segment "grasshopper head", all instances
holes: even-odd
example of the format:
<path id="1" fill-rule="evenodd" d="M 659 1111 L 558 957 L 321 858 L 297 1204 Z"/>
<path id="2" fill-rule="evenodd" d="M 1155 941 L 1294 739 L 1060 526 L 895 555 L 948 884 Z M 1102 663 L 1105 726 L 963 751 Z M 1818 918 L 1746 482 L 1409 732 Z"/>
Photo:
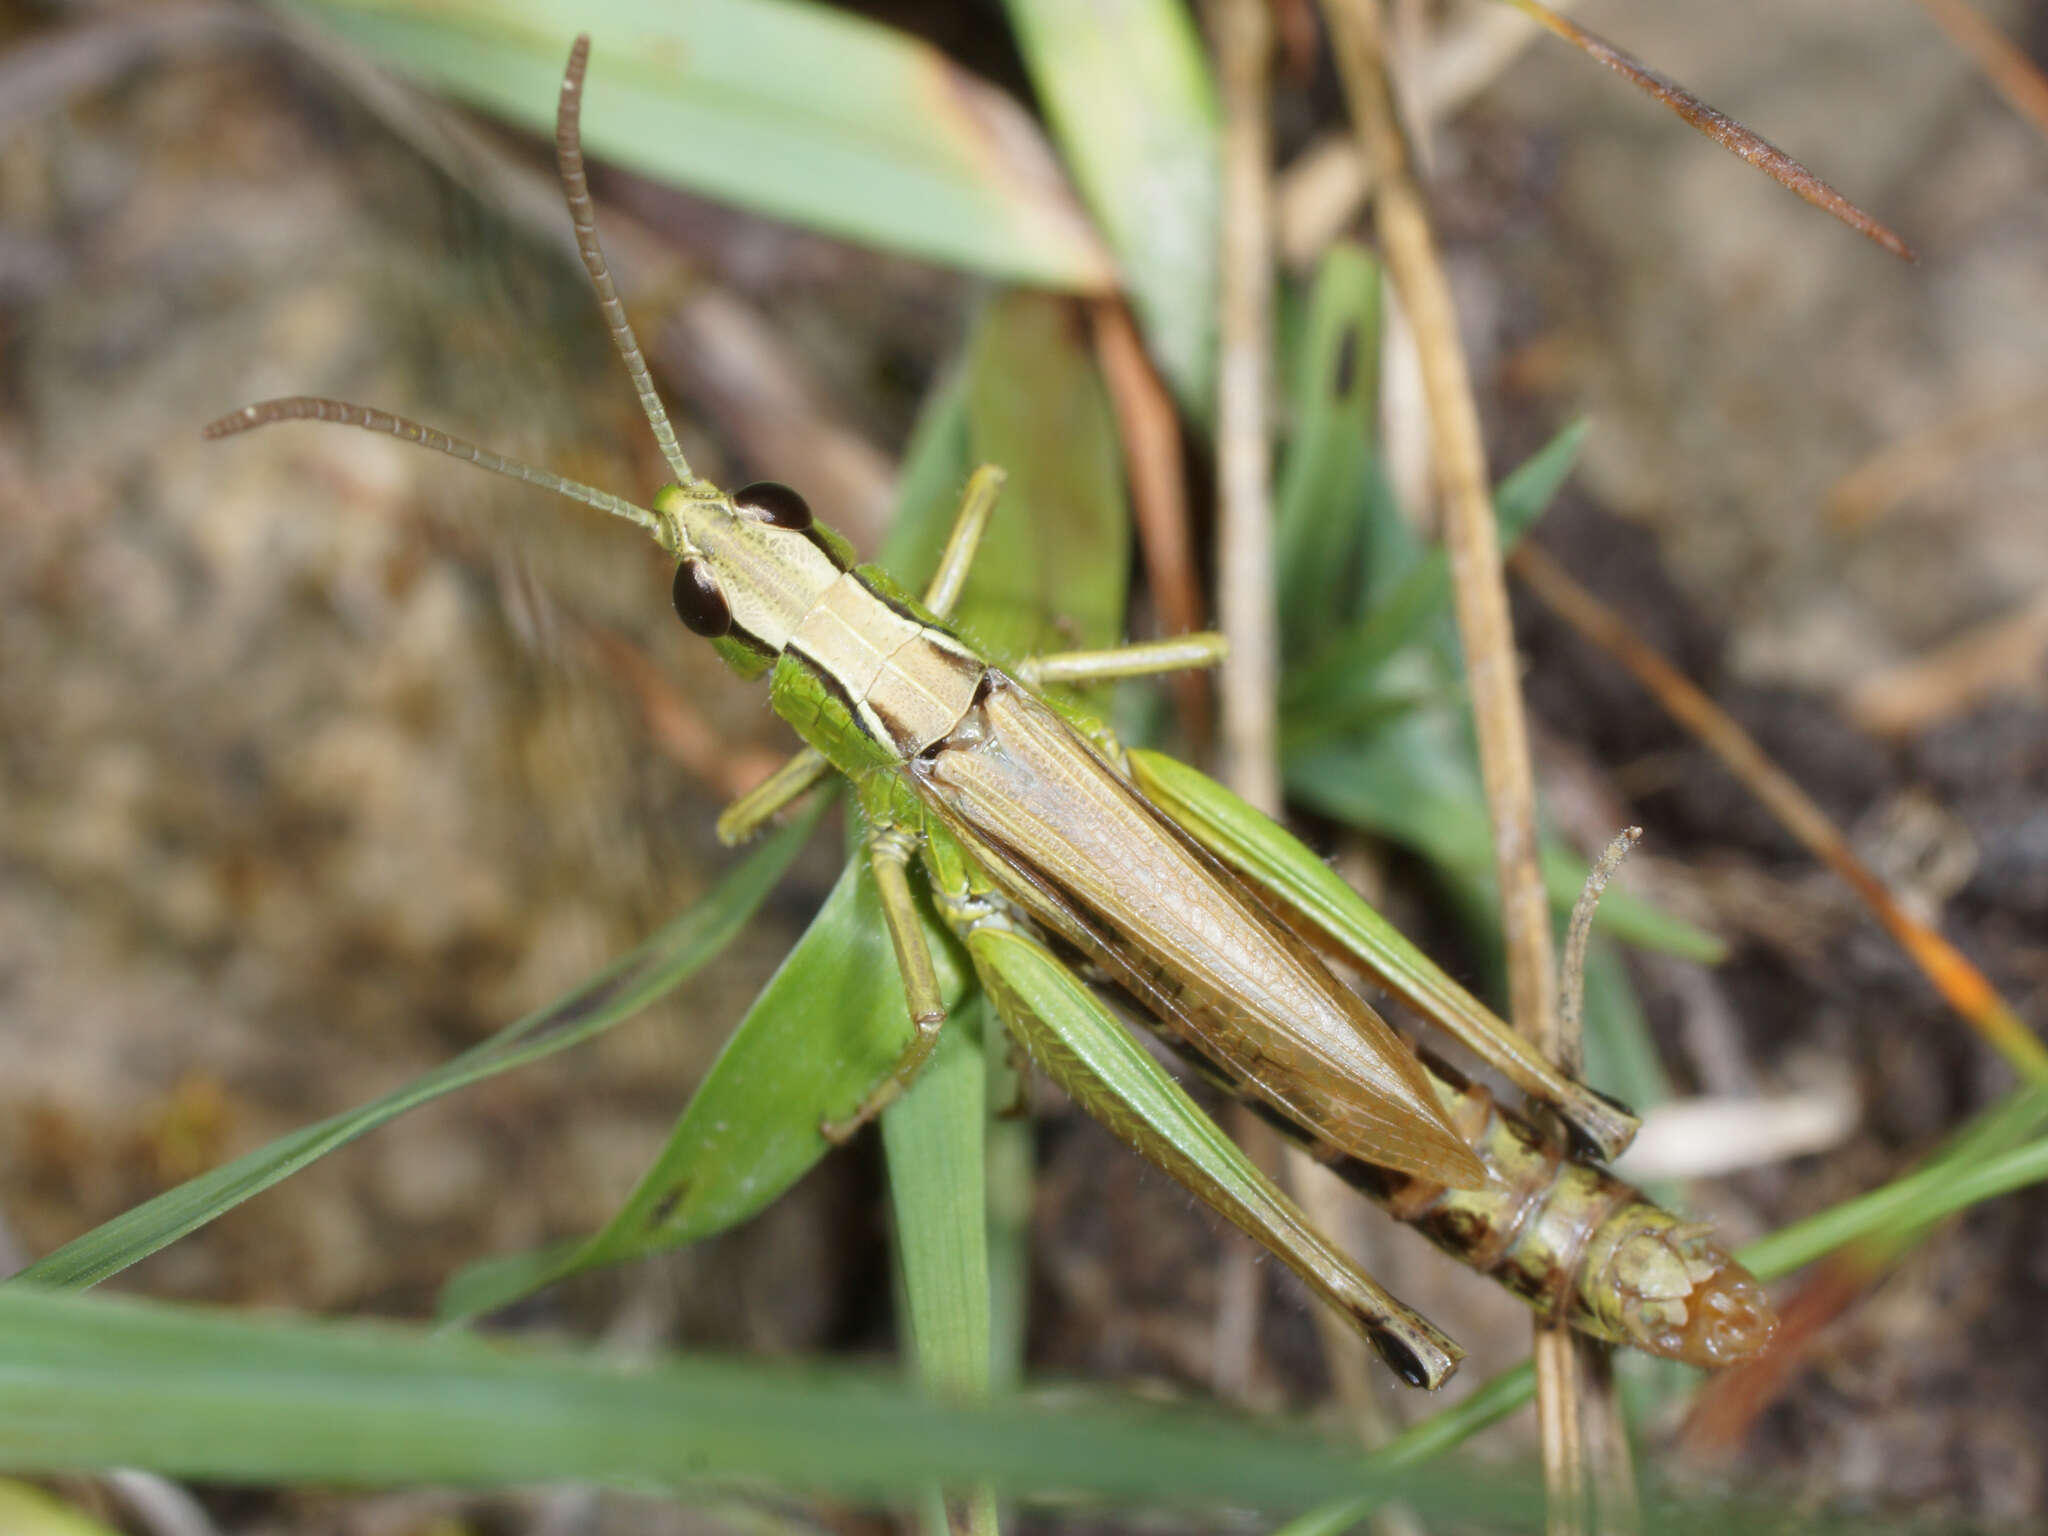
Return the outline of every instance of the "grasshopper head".
<path id="1" fill-rule="evenodd" d="M 747 657 L 763 663 L 779 655 L 796 626 L 851 563 L 850 549 L 839 535 L 816 521 L 802 495 L 775 481 L 754 482 L 727 494 L 702 480 L 667 485 L 655 496 L 654 511 L 662 526 L 655 537 L 678 558 L 671 595 L 676 612 L 688 629 L 717 643 L 743 671 Z"/>

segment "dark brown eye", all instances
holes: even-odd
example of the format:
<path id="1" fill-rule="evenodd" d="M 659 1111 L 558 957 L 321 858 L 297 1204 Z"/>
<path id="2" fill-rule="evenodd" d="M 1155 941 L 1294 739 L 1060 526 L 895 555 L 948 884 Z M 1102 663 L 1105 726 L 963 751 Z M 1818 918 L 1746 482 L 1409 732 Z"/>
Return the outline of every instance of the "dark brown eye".
<path id="1" fill-rule="evenodd" d="M 727 634 L 733 625 L 731 611 L 712 574 L 702 559 L 684 559 L 677 567 L 672 586 L 672 602 L 678 616 L 686 627 L 694 633 L 707 638 L 718 638 Z"/>
<path id="2" fill-rule="evenodd" d="M 793 531 L 805 531 L 813 525 L 813 514 L 802 496 L 789 486 L 777 482 L 761 481 L 743 486 L 732 494 L 731 500 L 734 507 L 772 526 Z"/>

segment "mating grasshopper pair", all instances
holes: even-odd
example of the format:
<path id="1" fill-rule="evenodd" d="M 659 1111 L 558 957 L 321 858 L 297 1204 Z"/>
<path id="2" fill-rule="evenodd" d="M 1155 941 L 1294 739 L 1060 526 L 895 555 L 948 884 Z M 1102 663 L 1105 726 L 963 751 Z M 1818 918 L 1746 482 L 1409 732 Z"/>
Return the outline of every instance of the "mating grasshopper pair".
<path id="1" fill-rule="evenodd" d="M 808 746 L 720 820 L 728 841 L 745 838 L 835 770 L 851 783 L 866 819 L 866 847 L 910 1010 L 912 1034 L 892 1072 L 826 1134 L 841 1139 L 888 1104 L 932 1053 L 946 1010 L 909 873 L 913 862 L 1006 1026 L 1050 1075 L 1115 1133 L 1269 1248 L 1366 1335 L 1403 1380 L 1434 1388 L 1455 1368 L 1458 1347 L 1339 1254 L 1109 1019 L 1104 1003 L 1067 965 L 1076 955 L 1208 1071 L 1401 1217 L 1530 1301 L 1596 1335 L 1705 1365 L 1740 1357 L 1767 1337 L 1772 1319 L 1759 1287 L 1708 1238 L 1494 1104 L 1487 1092 L 1430 1069 L 1320 961 L 1317 947 L 1338 951 L 1417 1007 L 1524 1093 L 1550 1106 L 1594 1157 L 1613 1157 L 1635 1130 L 1627 1112 L 1561 1074 L 1393 932 L 1298 842 L 1209 779 L 1159 754 L 1132 751 L 1040 689 L 1213 663 L 1223 648 L 1215 635 L 1015 661 L 984 656 L 947 625 L 1001 487 L 1000 470 L 973 475 L 936 575 L 920 600 L 866 565 L 788 487 L 763 483 L 727 493 L 691 472 L 660 403 L 599 249 L 580 150 L 579 113 L 588 41 L 577 41 L 562 87 L 556 144 L 568 207 L 599 302 L 675 480 L 643 508 L 384 413 L 304 396 L 252 405 L 206 429 L 217 437 L 284 420 L 319 419 L 390 433 L 634 521 L 675 557 L 674 608 L 742 676 L 770 675 L 772 704 Z"/>

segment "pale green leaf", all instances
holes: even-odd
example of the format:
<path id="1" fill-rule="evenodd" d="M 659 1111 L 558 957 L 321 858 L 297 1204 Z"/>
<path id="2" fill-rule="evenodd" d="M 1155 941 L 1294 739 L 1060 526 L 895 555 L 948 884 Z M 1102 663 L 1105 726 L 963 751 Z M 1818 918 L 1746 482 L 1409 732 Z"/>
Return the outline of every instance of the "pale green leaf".
<path id="1" fill-rule="evenodd" d="M 583 111 L 586 150 L 657 178 L 820 231 L 995 276 L 1071 291 L 1104 292 L 1116 285 L 1112 265 L 1033 122 L 1017 103 L 917 39 L 835 8 L 796 0 L 693 0 L 685 6 L 627 0 L 293 0 L 293 7 L 423 82 L 537 132 L 551 132 L 564 62 L 575 34 L 588 31 L 594 40 Z"/>

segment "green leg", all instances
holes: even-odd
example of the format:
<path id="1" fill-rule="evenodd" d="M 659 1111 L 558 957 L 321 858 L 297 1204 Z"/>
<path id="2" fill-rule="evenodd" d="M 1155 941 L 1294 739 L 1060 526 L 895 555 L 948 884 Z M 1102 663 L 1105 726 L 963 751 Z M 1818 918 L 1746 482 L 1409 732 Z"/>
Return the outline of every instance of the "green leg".
<path id="1" fill-rule="evenodd" d="M 949 617 L 958 601 L 979 544 L 1007 476 L 998 465 L 982 465 L 970 476 L 941 560 L 925 594 L 925 606 L 941 618 Z"/>
<path id="2" fill-rule="evenodd" d="M 842 1144 L 904 1091 L 929 1059 L 936 1046 L 946 1011 L 921 919 L 907 880 L 907 866 L 917 847 L 914 836 L 898 826 L 877 827 L 869 837 L 869 856 L 904 988 L 914 1034 L 888 1075 L 847 1119 L 825 1122 L 819 1129 L 829 1141 Z"/>
<path id="3" fill-rule="evenodd" d="M 1017 667 L 1018 677 L 1029 686 L 1082 685 L 1109 680 L 1144 676 L 1218 665 L 1228 650 L 1227 638 L 1217 633 L 1204 631 L 1104 650 L 1079 650 L 1028 658 Z"/>
<path id="4" fill-rule="evenodd" d="M 789 804 L 802 797 L 832 771 L 828 760 L 815 749 L 807 746 L 795 753 L 761 784 L 737 799 L 718 817 L 716 833 L 724 844 L 731 847 L 748 840 Z"/>

